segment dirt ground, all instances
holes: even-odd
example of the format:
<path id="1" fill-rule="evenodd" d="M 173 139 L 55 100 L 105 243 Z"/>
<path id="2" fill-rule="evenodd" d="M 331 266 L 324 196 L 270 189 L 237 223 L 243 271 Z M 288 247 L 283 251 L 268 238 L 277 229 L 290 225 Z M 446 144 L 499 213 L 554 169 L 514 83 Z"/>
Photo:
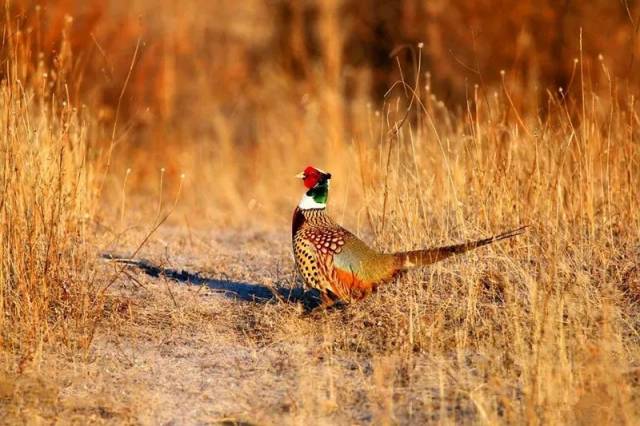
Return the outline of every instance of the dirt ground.
<path id="1" fill-rule="evenodd" d="M 204 424 L 218 423 L 243 424 L 350 424 L 397 422 L 410 423 L 445 418 L 471 421 L 477 414 L 469 398 L 444 398 L 442 388 L 451 378 L 435 373 L 434 365 L 443 363 L 420 354 L 412 357 L 410 383 L 394 387 L 397 356 L 378 356 L 362 351 L 336 351 L 332 342 L 341 331 L 334 328 L 354 322 L 366 323 L 367 319 L 350 307 L 328 312 L 306 312 L 302 305 L 315 302 L 314 293 L 305 293 L 294 280 L 289 237 L 284 231 L 218 231 L 191 233 L 186 229 L 166 227 L 153 236 L 137 257 L 137 265 L 124 265 L 103 261 L 104 274 L 117 274 L 118 278 L 111 287 L 105 323 L 101 325 L 89 352 L 72 364 L 62 358 L 50 361 L 59 364 L 56 391 L 51 403 L 59 420 L 81 423 Z M 109 245 L 109 253 L 123 254 L 135 250 L 136 237 Z"/>

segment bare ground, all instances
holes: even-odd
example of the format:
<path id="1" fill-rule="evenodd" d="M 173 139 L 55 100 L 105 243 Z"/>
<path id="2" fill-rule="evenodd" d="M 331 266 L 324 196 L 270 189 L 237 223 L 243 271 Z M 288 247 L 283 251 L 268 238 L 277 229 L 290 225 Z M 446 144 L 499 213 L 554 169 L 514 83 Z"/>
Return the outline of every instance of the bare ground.
<path id="1" fill-rule="evenodd" d="M 369 324 L 365 309 L 350 307 L 327 312 L 306 313 L 303 304 L 314 304 L 314 295 L 303 291 L 295 280 L 288 236 L 285 232 L 215 231 L 197 237 L 187 229 L 167 227 L 154 236 L 137 257 L 136 265 L 122 265 L 104 260 L 102 273 L 119 277 L 109 289 L 108 311 L 89 351 L 81 360 L 51 359 L 55 385 L 25 383 L 24 394 L 38 399 L 34 386 L 49 399 L 53 416 L 65 422 L 168 424 L 204 424 L 234 422 L 257 424 L 362 424 L 386 422 L 421 423 L 445 418 L 459 422 L 479 420 L 473 398 L 445 391 L 454 379 L 458 388 L 464 381 L 474 382 L 478 378 L 446 375 L 448 360 L 434 359 L 425 354 L 370 353 L 355 331 L 347 329 L 355 324 L 373 328 L 384 324 Z M 134 250 L 140 238 L 107 246 L 110 253 L 126 254 Z M 335 350 L 334 340 L 354 341 L 349 350 Z M 36 418 L 43 415 L 41 400 L 39 410 L 32 413 Z M 398 381 L 400 367 L 407 377 Z"/>

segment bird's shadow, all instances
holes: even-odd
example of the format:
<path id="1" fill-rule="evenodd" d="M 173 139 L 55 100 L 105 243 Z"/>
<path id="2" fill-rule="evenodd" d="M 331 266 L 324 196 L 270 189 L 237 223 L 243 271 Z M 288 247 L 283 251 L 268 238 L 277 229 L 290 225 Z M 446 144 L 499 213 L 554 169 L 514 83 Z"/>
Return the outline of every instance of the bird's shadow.
<path id="1" fill-rule="evenodd" d="M 312 310 L 321 305 L 320 293 L 315 290 L 305 291 L 301 286 L 289 287 L 278 285 L 271 287 L 264 285 L 224 279 L 219 279 L 208 277 L 198 272 L 192 272 L 182 269 L 163 267 L 145 259 L 129 259 L 108 254 L 101 254 L 102 258 L 122 264 L 131 266 L 152 277 L 163 277 L 179 283 L 197 286 L 205 286 L 213 291 L 231 299 L 245 302 L 262 303 L 271 303 L 279 301 L 294 304 L 301 303 L 306 310 Z"/>

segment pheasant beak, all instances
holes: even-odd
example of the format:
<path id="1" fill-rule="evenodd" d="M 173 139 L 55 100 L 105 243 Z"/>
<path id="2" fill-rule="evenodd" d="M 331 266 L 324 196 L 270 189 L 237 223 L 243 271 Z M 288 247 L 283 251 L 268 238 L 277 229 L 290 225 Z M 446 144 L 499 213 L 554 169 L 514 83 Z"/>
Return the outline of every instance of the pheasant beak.
<path id="1" fill-rule="evenodd" d="M 300 172 L 302 173 L 297 174 L 295 177 L 299 179 L 305 179 L 306 176 L 305 176 L 304 172 Z"/>

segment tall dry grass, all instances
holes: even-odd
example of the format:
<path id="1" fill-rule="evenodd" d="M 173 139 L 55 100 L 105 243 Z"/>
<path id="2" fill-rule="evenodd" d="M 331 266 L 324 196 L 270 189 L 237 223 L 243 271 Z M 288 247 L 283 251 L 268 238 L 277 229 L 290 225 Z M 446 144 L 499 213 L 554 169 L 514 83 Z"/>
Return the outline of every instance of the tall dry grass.
<path id="1" fill-rule="evenodd" d="M 322 3 L 318 15 L 316 52 L 291 49 L 293 67 L 305 70 L 302 82 L 276 61 L 262 60 L 252 69 L 251 28 L 267 37 L 271 34 L 264 9 L 248 7 L 234 24 L 217 21 L 212 37 L 199 1 L 192 3 L 180 17 L 166 4 L 151 19 L 153 28 L 179 28 L 144 48 L 132 74 L 131 98 L 125 96 L 121 129 L 115 141 L 109 135 L 137 36 L 129 19 L 120 46 L 105 44 L 111 23 L 108 13 L 92 22 L 96 41 L 74 45 L 66 36 L 75 25 L 63 26 L 55 58 L 40 60 L 32 42 L 11 17 L 5 19 L 1 104 L 2 142 L 0 221 L 0 346 L 14 369 L 36 362 L 49 343 L 64 341 L 74 348 L 87 347 L 100 314 L 97 285 L 103 277 L 93 276 L 96 236 L 106 227 L 109 239 L 156 216 L 159 168 L 166 168 L 165 193 L 184 171 L 188 175 L 172 225 L 193 228 L 229 225 L 247 229 L 276 227 L 284 233 L 301 188 L 291 177 L 310 162 L 334 173 L 330 203 L 332 215 L 382 250 L 400 250 L 480 236 L 524 223 L 533 225 L 525 237 L 410 276 L 363 302 L 341 311 L 307 317 L 282 304 L 239 307 L 227 313 L 232 324 L 255 346 L 294 343 L 331 359 L 351 359 L 361 362 L 363 390 L 346 381 L 330 363 L 322 371 L 308 370 L 305 350 L 291 354 L 304 393 L 296 413 L 300 422 L 346 411 L 366 400 L 377 423 L 436 420 L 452 422 L 474 418 L 485 423 L 633 423 L 638 421 L 640 342 L 638 337 L 640 290 L 640 172 L 639 117 L 636 88 L 614 74 L 606 50 L 602 58 L 588 57 L 579 47 L 561 64 L 570 80 L 560 93 L 554 86 L 495 72 L 490 84 L 468 87 L 464 103 L 443 103 L 426 65 L 400 60 L 402 81 L 385 99 L 371 98 L 376 69 L 353 68 L 346 85 L 344 48 L 347 43 L 338 3 Z M 219 62 L 211 59 L 215 49 L 205 46 L 208 39 L 227 49 Z M 105 80 L 90 71 L 94 63 L 105 64 Z M 229 52 L 241 52 L 243 59 L 230 68 Z M 142 0 L 133 4 L 148 12 L 156 6 Z M 115 50 L 128 56 L 110 68 Z M 111 145 L 113 149 L 109 169 L 102 160 Z M 220 9 L 223 17 L 233 16 L 233 7 Z"/>
<path id="2" fill-rule="evenodd" d="M 93 257 L 88 229 L 96 198 L 95 165 L 98 153 L 91 144 L 95 142 L 94 121 L 86 107 L 70 102 L 66 75 L 73 66 L 68 40 L 63 37 L 54 67 L 47 66 L 44 58 L 31 50 L 31 33 L 18 26 L 7 16 L 4 21 L 2 52 L 3 66 L 0 99 L 1 152 L 0 179 L 1 192 L 0 205 L 0 345 L 4 366 L 12 368 L 17 364 L 19 369 L 37 362 L 46 345 L 62 342 L 73 348 L 86 348 L 90 341 L 97 308 L 95 301 L 96 281 L 92 273 Z"/>

